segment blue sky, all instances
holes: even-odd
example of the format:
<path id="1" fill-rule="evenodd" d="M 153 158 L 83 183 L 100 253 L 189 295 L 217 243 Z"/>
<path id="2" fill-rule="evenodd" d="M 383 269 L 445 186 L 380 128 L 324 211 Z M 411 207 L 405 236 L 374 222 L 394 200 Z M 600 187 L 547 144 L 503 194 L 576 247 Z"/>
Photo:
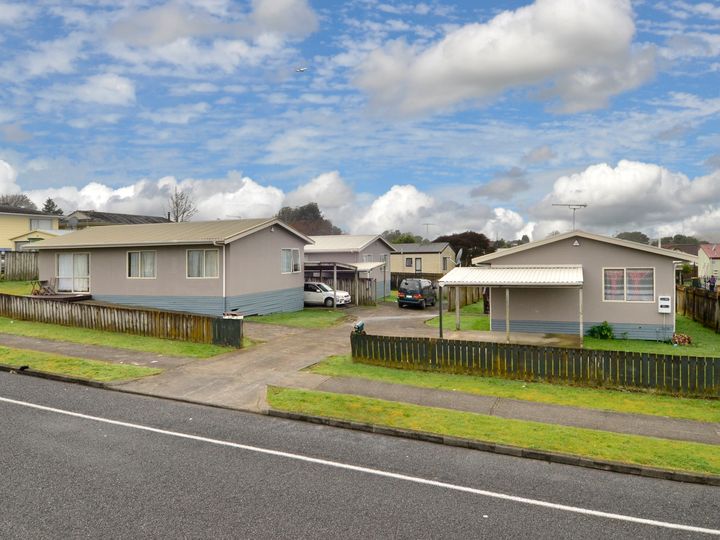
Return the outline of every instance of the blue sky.
<path id="1" fill-rule="evenodd" d="M 51 196 L 68 212 L 77 208 L 160 214 L 174 186 L 192 191 L 200 210 L 197 219 L 266 216 L 284 206 L 316 201 L 327 216 L 348 232 L 379 232 L 390 227 L 435 235 L 471 229 L 510 239 L 526 234 L 536 239 L 569 227 L 570 212 L 552 203 L 588 203 L 577 215 L 580 228 L 608 234 L 630 229 L 663 234 L 685 233 L 720 239 L 720 3 L 687 1 L 555 0 L 484 2 L 412 2 L 288 0 L 75 1 L 0 2 L 0 192 L 26 192 L 38 203 Z"/>

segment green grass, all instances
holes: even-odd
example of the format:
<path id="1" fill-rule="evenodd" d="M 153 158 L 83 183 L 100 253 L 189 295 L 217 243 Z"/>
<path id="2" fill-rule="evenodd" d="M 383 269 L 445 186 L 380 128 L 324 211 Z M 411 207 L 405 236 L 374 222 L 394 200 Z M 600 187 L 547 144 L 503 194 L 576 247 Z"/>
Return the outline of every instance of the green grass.
<path id="1" fill-rule="evenodd" d="M 32 281 L 0 281 L 0 294 L 4 294 L 17 295 L 21 296 L 30 295 L 32 288 Z"/>
<path id="2" fill-rule="evenodd" d="M 304 310 L 295 312 L 278 313 L 249 318 L 246 319 L 247 321 L 260 323 L 281 325 L 294 327 L 307 328 L 328 328 L 344 322 L 347 318 L 345 311 L 341 308 L 336 309 L 318 308 L 305 308 Z"/>
<path id="3" fill-rule="evenodd" d="M 635 352 L 642 352 L 677 355 L 720 357 L 720 335 L 685 316 L 676 315 L 676 332 L 689 335 L 692 339 L 692 344 L 688 346 L 674 346 L 668 343 L 640 340 L 629 340 L 619 339 L 607 340 L 585 337 L 584 345 L 587 349 L 610 350 L 617 350 Z"/>
<path id="4" fill-rule="evenodd" d="M 153 375 L 160 373 L 161 369 L 123 364 L 119 364 L 61 356 L 53 354 L 4 347 L 0 347 L 0 363 L 12 367 L 28 366 L 33 370 L 62 375 L 82 378 L 102 382 L 132 379 Z"/>
<path id="5" fill-rule="evenodd" d="M 460 331 L 490 331 L 490 323 L 489 316 L 483 313 L 483 301 L 477 303 L 466 305 L 461 308 L 461 320 Z M 443 330 L 448 331 L 455 331 L 455 312 L 450 313 L 446 311 L 443 314 Z M 436 317 L 425 322 L 429 326 L 439 328 L 440 324 L 439 317 Z"/>
<path id="6" fill-rule="evenodd" d="M 712 400 L 684 398 L 640 392 L 632 392 L 519 381 L 497 378 L 425 372 L 382 367 L 353 362 L 349 356 L 332 356 L 325 360 L 307 369 L 313 373 L 339 377 L 353 377 L 439 390 L 464 392 L 471 394 L 609 411 L 670 417 L 705 422 L 720 422 L 720 400 Z"/>
<path id="7" fill-rule="evenodd" d="M 465 412 L 434 408 L 340 394 L 270 387 L 267 395 L 269 404 L 276 409 L 399 428 L 541 450 L 558 452 L 591 458 L 699 473 L 720 475 L 720 453 L 717 446 L 652 438 L 493 417 Z"/>
<path id="8" fill-rule="evenodd" d="M 33 337 L 91 345 L 96 345 L 154 353 L 170 356 L 202 358 L 207 358 L 235 350 L 229 347 L 163 339 L 127 334 L 50 324 L 9 319 L 0 317 L 0 333 L 4 333 L 29 337 Z"/>

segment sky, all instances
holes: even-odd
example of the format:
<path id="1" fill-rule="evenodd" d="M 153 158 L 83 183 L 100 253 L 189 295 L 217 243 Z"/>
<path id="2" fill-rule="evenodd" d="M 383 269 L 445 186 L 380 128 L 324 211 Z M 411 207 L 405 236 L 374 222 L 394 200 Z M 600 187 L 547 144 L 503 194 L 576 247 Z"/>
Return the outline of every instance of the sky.
<path id="1" fill-rule="evenodd" d="M 541 0 L 531 1 L 234 0 L 40 0 L 25 2 L 0 1 L 0 193 L 27 193 L 39 207 L 50 196 L 68 213 L 76 209 L 164 215 L 174 188 L 190 191 L 199 209 L 194 220 L 271 217 L 282 207 L 317 202 L 325 216 L 348 233 L 376 234 L 391 228 L 430 237 L 469 230 L 482 232 L 492 239 L 541 238 L 571 229 L 572 212 L 564 204 L 588 204 L 575 214 L 579 229 L 610 235 L 639 229 L 650 236 L 684 234 L 720 242 L 720 5 L 718 1 Z"/>

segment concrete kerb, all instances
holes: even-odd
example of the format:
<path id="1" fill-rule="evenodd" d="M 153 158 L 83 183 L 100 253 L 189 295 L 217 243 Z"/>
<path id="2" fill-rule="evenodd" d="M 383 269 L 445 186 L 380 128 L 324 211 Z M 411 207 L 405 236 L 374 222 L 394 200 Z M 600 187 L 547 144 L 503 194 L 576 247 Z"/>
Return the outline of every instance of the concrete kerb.
<path id="1" fill-rule="evenodd" d="M 705 485 L 720 486 L 720 476 L 697 474 L 586 458 L 560 453 L 523 448 L 483 441 L 473 440 L 371 424 L 342 420 L 326 417 L 282 411 L 270 408 L 265 411 L 253 411 L 187 399 L 162 396 L 131 390 L 100 382 L 82 378 L 54 374 L 30 369 L 20 370 L 16 367 L 0 364 L 0 371 L 8 372 L 62 382 L 71 383 L 107 390 L 183 403 L 246 413 L 259 414 L 280 418 L 366 432 L 488 452 L 517 457 L 533 459 L 563 464 L 660 479 Z"/>

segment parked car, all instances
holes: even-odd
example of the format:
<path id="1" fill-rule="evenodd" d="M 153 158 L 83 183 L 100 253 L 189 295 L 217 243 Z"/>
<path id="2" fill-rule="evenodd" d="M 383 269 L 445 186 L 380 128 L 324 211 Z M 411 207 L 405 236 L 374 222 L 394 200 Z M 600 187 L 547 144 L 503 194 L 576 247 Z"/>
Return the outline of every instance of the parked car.
<path id="1" fill-rule="evenodd" d="M 433 306 L 436 302 L 436 289 L 430 280 L 422 279 L 404 279 L 400 284 L 398 291 L 398 304 L 400 308 L 411 305 L 420 307 L 424 309 L 427 306 Z"/>
<path id="2" fill-rule="evenodd" d="M 319 282 L 306 282 L 304 285 L 304 300 L 305 304 L 314 305 L 323 305 L 327 307 L 332 307 L 335 297 L 337 300 L 337 306 L 348 305 L 351 301 L 351 297 L 348 292 L 339 290 L 335 291 L 325 283 Z"/>

